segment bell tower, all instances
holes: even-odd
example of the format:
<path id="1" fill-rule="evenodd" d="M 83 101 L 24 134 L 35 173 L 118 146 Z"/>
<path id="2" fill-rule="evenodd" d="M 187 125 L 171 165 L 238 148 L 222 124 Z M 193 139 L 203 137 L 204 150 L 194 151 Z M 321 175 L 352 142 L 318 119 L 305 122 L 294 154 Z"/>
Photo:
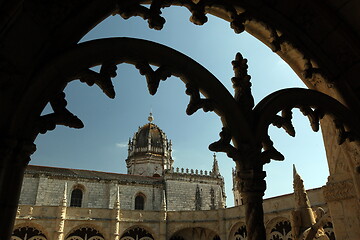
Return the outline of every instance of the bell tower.
<path id="1" fill-rule="evenodd" d="M 132 139 L 129 139 L 128 148 L 128 157 L 126 160 L 127 169 L 129 174 L 148 176 L 162 176 L 165 170 L 171 169 L 174 160 L 172 158 L 172 146 L 171 139 L 169 142 L 166 135 L 158 126 L 153 123 L 154 118 L 151 112 L 148 118 L 148 123 L 139 128 L 137 132 L 134 135 Z"/>

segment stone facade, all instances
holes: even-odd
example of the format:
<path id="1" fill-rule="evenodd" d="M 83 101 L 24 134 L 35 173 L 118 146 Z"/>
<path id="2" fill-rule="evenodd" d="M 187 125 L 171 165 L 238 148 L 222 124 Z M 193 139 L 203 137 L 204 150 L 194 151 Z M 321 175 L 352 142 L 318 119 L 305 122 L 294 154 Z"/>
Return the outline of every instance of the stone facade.
<path id="1" fill-rule="evenodd" d="M 129 155 L 126 161 L 128 168 L 128 174 L 123 174 L 39 166 L 29 166 L 26 170 L 12 240 L 19 240 L 102 240 L 106 239 L 123 240 L 150 240 L 154 239 L 171 240 L 182 239 L 211 240 L 226 239 L 233 240 L 246 239 L 245 210 L 239 190 L 239 183 L 233 170 L 233 188 L 235 207 L 225 208 L 224 180 L 220 173 L 215 153 L 211 171 L 173 168 L 173 161 L 171 155 L 171 145 L 164 132 L 152 123 L 153 118 L 150 114 L 149 123 L 140 128 L 129 143 Z M 266 228 L 268 239 L 301 239 L 301 234 L 322 221 L 316 233 L 318 237 L 329 237 L 334 240 L 330 215 L 318 214 L 328 212 L 326 200 L 333 201 L 332 197 L 337 196 L 326 193 L 335 190 L 328 186 L 306 192 L 301 179 L 294 169 L 294 193 L 265 200 L 264 207 Z M 306 204 L 301 201 L 295 199 L 305 199 Z M 327 226 L 325 235 L 323 226 Z M 141 167 L 145 171 L 138 171 Z"/>
<path id="2" fill-rule="evenodd" d="M 108 208 L 66 207 L 66 213 L 64 235 L 64 239 L 86 239 L 84 238 L 71 238 L 67 237 L 73 232 L 82 227 L 86 227 L 89 232 L 92 228 L 100 233 L 103 237 L 97 239 L 135 239 L 136 233 L 134 229 L 139 228 L 152 235 L 150 239 L 219 239 L 224 239 L 233 240 L 246 239 L 245 216 L 245 210 L 243 205 L 232 207 L 212 210 L 188 211 L 167 211 L 159 210 L 155 211 L 131 210 L 120 209 L 119 230 L 118 235 L 114 234 L 117 222 L 116 207 Z M 264 200 L 264 218 L 269 239 L 274 240 L 280 237 L 291 236 L 291 230 L 286 227 L 292 225 L 291 218 L 294 207 L 294 196 L 290 194 Z M 60 203 L 56 206 L 46 206 L 20 205 L 14 230 L 25 226 L 32 227 L 37 229 L 47 237 L 43 239 L 56 239 L 57 222 L 60 218 Z M 328 212 L 328 209 L 323 197 L 323 188 L 308 190 L 308 196 L 314 212 L 319 206 Z M 334 236 L 331 222 L 331 218 L 329 218 L 326 230 L 330 236 Z M 124 236 L 130 230 L 134 230 L 132 238 L 127 238 Z M 126 201 L 126 195 L 119 199 L 122 207 L 122 202 Z"/>

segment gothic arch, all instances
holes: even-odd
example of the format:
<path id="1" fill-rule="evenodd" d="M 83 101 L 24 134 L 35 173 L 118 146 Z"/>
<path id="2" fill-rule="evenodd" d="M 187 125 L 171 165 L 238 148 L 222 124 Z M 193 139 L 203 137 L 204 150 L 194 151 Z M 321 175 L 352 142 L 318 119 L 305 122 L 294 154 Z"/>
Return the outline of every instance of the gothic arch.
<path id="1" fill-rule="evenodd" d="M 358 61 L 359 49 L 356 34 L 344 27 L 337 32 L 331 31 L 324 33 L 322 30 L 343 22 L 337 13 L 325 3 L 316 3 L 309 1 L 299 5 L 284 5 L 277 1 L 224 1 L 224 6 L 213 6 L 189 5 L 193 12 L 192 20 L 199 25 L 207 20 L 204 12 L 210 12 L 232 22 L 232 26 L 238 33 L 245 28 L 260 38 L 275 51 L 289 57 L 287 61 L 299 75 L 306 79 L 309 86 L 313 85 L 321 91 L 338 98 L 354 109 L 359 110 L 359 100 L 356 94 L 359 85 L 353 80 L 360 70 L 353 65 Z M 20 24 L 30 19 L 46 26 L 43 33 L 38 27 L 35 29 L 44 34 L 41 38 L 36 34 L 25 39 L 19 38 L 6 52 L 16 65 L 14 75 L 9 74 L 8 81 L 12 83 L 7 86 L 11 95 L 16 90 L 17 95 L 22 96 L 31 84 L 34 84 L 28 76 L 33 75 L 35 69 L 41 68 L 41 63 L 46 62 L 57 54 L 72 45 L 76 44 L 92 27 L 111 14 L 117 12 L 126 17 L 132 14 L 123 10 L 131 9 L 132 5 L 122 6 L 127 1 L 113 2 L 96 0 L 88 3 L 77 2 L 67 7 L 67 14 L 52 15 L 50 11 L 38 3 L 21 5 L 20 1 L 7 5 L 8 14 L 4 14 L 5 26 L 9 25 L 10 36 L 16 36 L 17 30 L 23 37 L 24 31 Z M 31 111 L 39 112 L 43 105 L 35 109 L 31 107 L 29 112 L 14 111 L 19 110 L 17 99 L 9 108 L 5 107 L 1 124 L 5 136 L 10 136 L 2 140 L 6 149 L 3 159 L 9 163 L 13 162 L 12 171 L 3 170 L 1 179 L 19 179 L 28 160 L 29 155 L 34 151 L 31 127 L 19 119 L 35 120 L 28 117 Z M 16 202 L 16 194 L 7 196 L 9 189 L 3 186 L 12 186 L 11 191 L 19 191 L 20 182 L 10 183 L 4 181 L 0 196 L 5 196 L 4 202 Z M 157 14 L 156 0 L 153 12 L 140 8 L 150 15 L 149 24 L 155 28 L 159 28 L 158 22 L 164 21 Z M 12 214 L 2 217 L 0 222 L 4 224 L 8 236 L 12 222 L 8 223 L 10 218 L 14 217 L 15 207 L 12 207 Z M 12 98 L 4 94 L 0 102 L 11 102 Z M 17 49 L 21 54 L 16 58 L 10 57 Z M 36 89 L 30 99 L 37 98 L 40 94 Z M 339 81 L 332 90 L 326 84 L 332 85 L 335 80 Z M 325 44 L 320 44 L 326 38 L 335 41 Z M 22 46 L 31 47 L 33 51 L 23 51 Z M 59 6 L 49 4 L 49 8 L 54 11 Z M 17 69 L 22 69 L 23 75 L 17 76 Z M 301 50 L 301 54 L 293 50 L 293 46 Z M 77 127 L 81 125 L 77 120 L 73 126 Z M 19 88 L 17 81 L 25 85 Z M 36 14 L 45 9 L 44 14 Z M 311 16 L 303 16 L 304 11 Z M 316 17 L 320 11 L 320 21 Z M 327 81 L 323 81 L 323 75 L 327 77 Z M 358 172 L 358 163 L 354 164 Z M 352 176 L 355 181 L 359 177 Z M 358 189 L 357 185 L 350 189 Z M 289 14 L 289 7 L 293 13 Z M 34 14 L 27 14 L 33 10 Z M 333 22 L 334 15 L 337 21 Z M 312 34 L 320 31 L 318 35 Z M 359 197 L 359 191 L 355 197 Z M 12 41 L 8 38 L 7 43 Z M 298 6 L 300 11 L 296 11 Z"/>
<path id="2" fill-rule="evenodd" d="M 105 240 L 105 235 L 104 235 L 106 232 L 102 230 L 101 229 L 100 227 L 92 224 L 91 225 L 87 224 L 85 224 L 83 225 L 77 226 L 73 228 L 69 231 L 66 234 L 64 239 L 67 240 L 84 240 L 85 236 L 86 236 L 88 240 Z"/>
<path id="3" fill-rule="evenodd" d="M 23 223 L 15 226 L 12 235 L 11 240 L 25 240 L 25 236 L 26 236 L 26 240 L 49 240 L 48 235 L 44 228 L 41 225 L 33 223 Z"/>
<path id="4" fill-rule="evenodd" d="M 120 236 L 120 240 L 155 240 L 154 233 L 148 228 L 141 225 L 138 226 L 133 226 L 123 231 L 123 232 Z"/>
<path id="5" fill-rule="evenodd" d="M 234 224 L 233 225 L 230 229 L 228 236 L 228 240 L 246 240 L 247 235 L 246 226 L 245 222 L 241 221 Z"/>
<path id="6" fill-rule="evenodd" d="M 271 240 L 281 239 L 286 240 L 292 240 L 291 224 L 290 220 L 284 217 L 276 217 L 272 219 L 266 224 L 266 234 L 268 238 L 266 239 Z"/>
<path id="7" fill-rule="evenodd" d="M 220 240 L 220 238 L 218 234 L 214 231 L 210 229 L 202 227 L 191 227 L 189 228 L 184 228 L 177 231 L 171 235 L 170 240 L 184 239 L 185 240 L 191 239 L 206 240 Z"/>

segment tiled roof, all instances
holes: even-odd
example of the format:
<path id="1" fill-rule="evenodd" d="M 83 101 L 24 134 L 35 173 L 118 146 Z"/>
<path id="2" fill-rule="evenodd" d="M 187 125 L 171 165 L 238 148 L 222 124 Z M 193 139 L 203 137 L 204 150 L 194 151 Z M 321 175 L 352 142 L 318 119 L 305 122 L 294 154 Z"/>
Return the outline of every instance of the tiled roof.
<path id="1" fill-rule="evenodd" d="M 106 180 L 113 180 L 126 183 L 133 183 L 156 184 L 163 184 L 163 177 L 151 177 L 136 175 L 124 174 L 104 172 L 88 170 L 74 169 L 63 168 L 42 166 L 28 165 L 27 169 L 25 170 L 25 174 L 34 175 L 38 174 L 42 174 L 48 176 L 57 177 L 74 178 L 78 179 L 85 178 L 83 179 Z"/>

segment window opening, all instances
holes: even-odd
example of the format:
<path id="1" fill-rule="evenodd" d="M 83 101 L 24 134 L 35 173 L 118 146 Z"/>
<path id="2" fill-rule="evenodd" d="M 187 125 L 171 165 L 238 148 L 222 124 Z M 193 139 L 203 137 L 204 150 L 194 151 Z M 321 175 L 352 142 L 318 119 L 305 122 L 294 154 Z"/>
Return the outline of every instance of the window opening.
<path id="1" fill-rule="evenodd" d="M 81 207 L 82 203 L 82 200 L 83 194 L 82 190 L 78 189 L 74 189 L 72 192 L 71 196 L 71 200 L 70 207 Z"/>

